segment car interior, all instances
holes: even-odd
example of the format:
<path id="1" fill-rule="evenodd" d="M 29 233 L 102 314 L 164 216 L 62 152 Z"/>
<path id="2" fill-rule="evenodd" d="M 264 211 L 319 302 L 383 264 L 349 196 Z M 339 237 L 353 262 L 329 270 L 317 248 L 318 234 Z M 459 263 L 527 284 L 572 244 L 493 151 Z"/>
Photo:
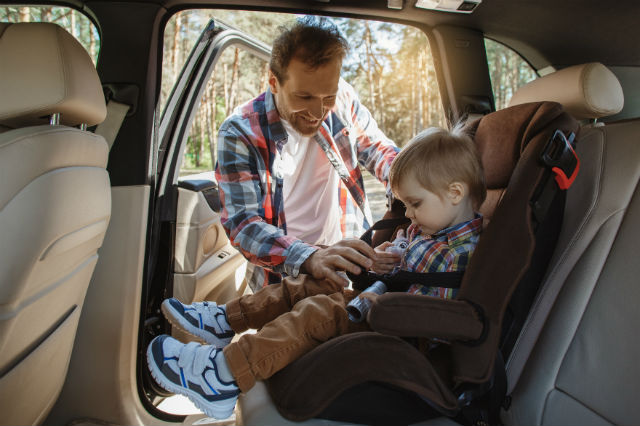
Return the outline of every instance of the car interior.
<path id="1" fill-rule="evenodd" d="M 538 102 L 557 102 L 579 124 L 575 139 L 580 171 L 567 192 L 562 222 L 553 251 L 504 364 L 507 386 L 497 425 L 632 425 L 640 415 L 635 397 L 640 376 L 640 344 L 634 336 L 640 316 L 636 307 L 640 294 L 636 285 L 640 264 L 632 260 L 639 219 L 640 146 L 634 144 L 640 134 L 640 56 L 636 46 L 639 3 L 627 0 L 610 4 L 589 1 L 423 0 L 186 1 L 182 0 L 11 2 L 1 0 L 0 10 L 21 12 L 0 19 L 0 424 L 62 425 L 231 424 L 244 425 L 351 424 L 355 421 L 315 418 L 296 421 L 286 418 L 265 381 L 241 396 L 231 419 L 210 419 L 198 411 L 186 413 L 165 408 L 172 396 L 157 385 L 147 371 L 144 354 L 150 340 L 162 332 L 189 339 L 171 328 L 158 309 L 163 299 L 173 296 L 186 303 L 211 299 L 219 304 L 251 291 L 244 278 L 248 263 L 230 243 L 220 222 L 221 205 L 213 172 L 180 174 L 191 126 L 225 47 L 241 46 L 262 60 L 269 58 L 269 44 L 215 16 L 246 11 L 358 19 L 412 27 L 425 34 L 430 49 L 444 118 L 451 123 L 462 118 L 473 120 L 503 110 Z M 211 10 L 212 20 L 193 26 L 199 36 L 170 90 L 163 89 L 168 51 L 164 40 L 178 13 L 197 9 Z M 490 74 L 486 38 L 513 50 L 537 77 L 513 91 L 507 104 L 500 104 Z M 25 21 L 25 7 L 64 7 L 84 16 L 99 36 L 99 54 L 76 42 L 74 25 Z M 512 183 L 508 179 L 490 187 L 484 211 L 489 226 Z M 508 148 L 497 146 L 483 152 L 484 165 L 501 160 Z M 464 419 L 441 416 L 411 424 L 456 425 Z M 498 124 L 482 136 L 489 139 L 503 130 Z M 492 265 L 509 264 L 510 258 L 490 259 Z M 391 407 L 384 419 L 403 416 Z"/>

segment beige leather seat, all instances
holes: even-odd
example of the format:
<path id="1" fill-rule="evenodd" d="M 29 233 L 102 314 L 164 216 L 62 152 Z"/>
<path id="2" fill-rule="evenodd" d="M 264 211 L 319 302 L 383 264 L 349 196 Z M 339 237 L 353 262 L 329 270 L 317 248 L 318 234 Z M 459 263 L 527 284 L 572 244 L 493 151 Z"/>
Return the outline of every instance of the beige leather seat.
<path id="1" fill-rule="evenodd" d="M 64 383 L 79 318 L 88 284 L 98 258 L 97 250 L 101 246 L 111 213 L 110 183 L 106 168 L 108 148 L 104 138 L 72 126 L 97 124 L 105 118 L 106 108 L 100 82 L 94 66 L 86 51 L 74 38 L 57 25 L 42 23 L 0 24 L 0 371 L 0 424 L 34 424 L 42 421 L 55 401 Z"/>
<path id="2" fill-rule="evenodd" d="M 622 89 L 614 75 L 601 64 L 586 64 L 568 68 L 537 80 L 520 89 L 510 104 L 552 100 L 562 103 L 570 113 L 586 123 L 579 132 L 577 151 L 581 159 L 581 169 L 575 182 L 568 193 L 563 226 L 550 268 L 507 364 L 508 391 L 512 398 L 511 406 L 501 414 L 505 425 L 550 425 L 571 424 L 592 425 L 635 424 L 640 416 L 640 407 L 637 403 L 637 385 L 640 381 L 640 343 L 637 338 L 640 316 L 637 306 L 640 294 L 637 278 L 640 274 L 640 263 L 635 260 L 640 229 L 640 143 L 640 120 L 616 124 L 592 125 L 592 120 L 619 112 L 623 105 Z M 262 382 L 241 397 L 239 401 L 241 420 L 245 426 L 263 424 L 295 425 L 278 414 Z M 443 417 L 420 423 L 424 426 L 457 425 L 453 420 Z M 323 420 L 312 419 L 301 424 L 345 424 Z"/>

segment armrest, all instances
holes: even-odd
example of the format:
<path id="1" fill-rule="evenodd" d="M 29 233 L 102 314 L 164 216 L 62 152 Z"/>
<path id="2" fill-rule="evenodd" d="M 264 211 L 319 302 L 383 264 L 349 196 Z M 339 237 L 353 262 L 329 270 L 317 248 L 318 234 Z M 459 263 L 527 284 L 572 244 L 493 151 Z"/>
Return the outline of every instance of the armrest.
<path id="1" fill-rule="evenodd" d="M 476 340 L 482 337 L 484 326 L 483 319 L 477 309 L 466 301 L 456 300 L 446 300 L 425 296 L 402 293 L 386 293 L 377 297 L 370 310 L 367 318 L 370 326 L 375 331 L 383 334 L 407 337 L 423 337 L 462 341 Z"/>

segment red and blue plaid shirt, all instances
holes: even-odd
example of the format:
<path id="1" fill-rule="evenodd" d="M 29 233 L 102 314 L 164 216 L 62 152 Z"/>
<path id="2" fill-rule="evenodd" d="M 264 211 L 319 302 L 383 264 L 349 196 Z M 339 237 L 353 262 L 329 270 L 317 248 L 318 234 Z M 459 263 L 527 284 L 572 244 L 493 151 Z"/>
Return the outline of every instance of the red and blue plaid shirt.
<path id="1" fill-rule="evenodd" d="M 476 212 L 474 219 L 444 229 L 432 235 L 423 235 L 417 226 L 412 225 L 408 228 L 407 233 L 410 242 L 403 256 L 400 269 L 421 273 L 440 272 L 453 272 L 465 270 L 478 242 L 482 228 L 483 216 Z M 407 292 L 414 294 L 418 294 L 447 299 L 453 298 L 456 292 L 452 288 L 434 287 L 428 287 L 417 284 L 412 284 Z"/>
<path id="2" fill-rule="evenodd" d="M 286 220 L 284 211 L 282 177 L 278 165 L 282 148 L 287 141 L 287 134 L 282 124 L 271 91 L 268 91 L 238 108 L 221 126 L 218 133 L 218 158 L 216 173 L 222 205 L 221 222 L 231 242 L 251 263 L 246 277 L 252 290 L 281 280 L 283 274 L 297 277 L 301 265 L 317 248 L 287 234 Z M 395 144 L 384 135 L 367 109 L 361 105 L 353 88 L 341 79 L 335 105 L 313 138 L 323 150 L 340 177 L 339 204 L 342 211 L 341 228 L 343 237 L 358 237 L 372 222 L 359 164 L 363 166 L 387 186 L 389 167 L 398 150 Z"/>

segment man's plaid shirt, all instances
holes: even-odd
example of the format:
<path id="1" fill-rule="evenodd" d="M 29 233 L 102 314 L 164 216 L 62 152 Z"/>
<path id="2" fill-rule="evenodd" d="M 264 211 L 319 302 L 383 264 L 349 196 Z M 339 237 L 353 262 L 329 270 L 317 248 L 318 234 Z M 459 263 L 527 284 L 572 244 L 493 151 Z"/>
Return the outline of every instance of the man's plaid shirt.
<path id="1" fill-rule="evenodd" d="M 477 213 L 474 219 L 444 229 L 431 236 L 422 234 L 417 226 L 412 225 L 408 228 L 407 233 L 410 242 L 403 256 L 400 269 L 421 273 L 440 272 L 456 272 L 465 270 L 478 242 L 482 228 L 483 216 Z M 448 299 L 454 298 L 456 292 L 452 288 L 434 287 L 427 287 L 413 283 L 407 292 L 414 294 L 419 294 Z"/>
<path id="2" fill-rule="evenodd" d="M 272 93 L 268 90 L 256 98 L 241 106 L 223 123 L 218 132 L 218 158 L 216 173 L 222 205 L 221 222 L 232 243 L 251 263 L 247 278 L 252 290 L 281 280 L 282 274 L 297 276 L 301 265 L 317 248 L 287 234 L 283 197 L 282 175 L 279 169 L 280 153 L 287 140 L 287 134 L 280 120 Z M 372 224 L 371 214 L 364 190 L 363 178 L 358 165 L 362 165 L 387 186 L 389 167 L 398 150 L 395 144 L 384 135 L 367 109 L 361 105 L 353 88 L 341 79 L 335 105 L 314 137 L 341 178 L 339 192 L 339 203 L 342 210 L 341 229 L 343 237 L 357 237 Z"/>

